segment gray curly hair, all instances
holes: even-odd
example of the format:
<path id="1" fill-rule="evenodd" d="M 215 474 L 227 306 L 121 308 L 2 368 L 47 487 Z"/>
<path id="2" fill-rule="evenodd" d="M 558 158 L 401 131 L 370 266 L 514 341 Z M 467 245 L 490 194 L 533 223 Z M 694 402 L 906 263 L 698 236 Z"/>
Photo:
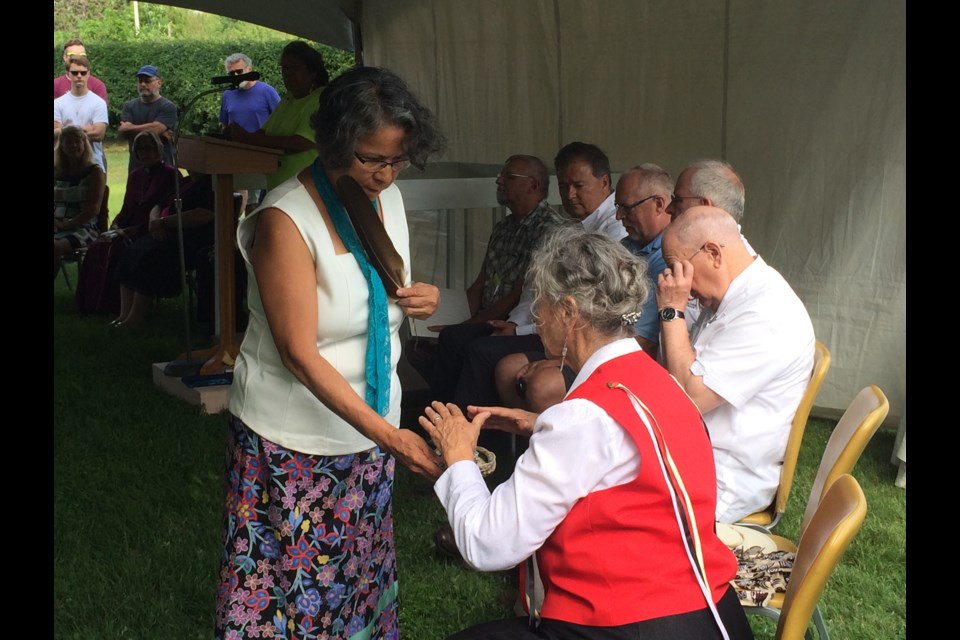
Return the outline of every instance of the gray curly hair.
<path id="1" fill-rule="evenodd" d="M 601 234 L 584 232 L 579 225 L 559 227 L 545 238 L 533 255 L 526 277 L 526 283 L 532 287 L 534 311 L 541 303 L 560 308 L 569 295 L 576 302 L 580 318 L 604 336 L 625 337 L 634 335 L 633 325 L 650 293 L 646 262 L 630 253 L 623 245 Z"/>

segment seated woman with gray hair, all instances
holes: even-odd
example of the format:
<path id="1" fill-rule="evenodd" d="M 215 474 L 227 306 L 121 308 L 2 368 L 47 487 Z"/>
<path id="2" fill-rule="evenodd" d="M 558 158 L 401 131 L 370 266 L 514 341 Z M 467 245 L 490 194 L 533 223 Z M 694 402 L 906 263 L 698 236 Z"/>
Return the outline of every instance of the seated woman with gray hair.
<path id="1" fill-rule="evenodd" d="M 521 564 L 523 600 L 530 617 L 489 622 L 455 634 L 452 638 L 753 638 L 752 633 L 730 583 L 738 568 L 734 556 L 715 534 L 716 477 L 711 445 L 699 411 L 672 377 L 638 347 L 632 327 L 649 291 L 645 262 L 608 237 L 564 227 L 550 235 L 532 258 L 526 281 L 533 288 L 535 320 L 545 346 L 579 373 L 563 401 L 538 415 L 499 407 L 468 407 L 469 419 L 454 404 L 431 403 L 419 420 L 441 452 L 447 468 L 433 487 L 448 514 L 458 548 L 466 562 L 480 570 L 503 570 Z M 485 426 L 530 436 L 529 447 L 517 462 L 513 475 L 490 494 L 473 459 L 478 433 Z"/>

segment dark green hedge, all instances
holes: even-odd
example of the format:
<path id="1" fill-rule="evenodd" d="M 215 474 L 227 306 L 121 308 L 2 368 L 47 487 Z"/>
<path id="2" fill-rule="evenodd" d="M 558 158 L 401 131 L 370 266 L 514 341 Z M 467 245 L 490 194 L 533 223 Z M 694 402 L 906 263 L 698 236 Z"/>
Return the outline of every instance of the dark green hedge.
<path id="1" fill-rule="evenodd" d="M 255 70 L 261 73 L 262 80 L 275 87 L 282 96 L 284 91 L 279 69 L 280 51 L 290 40 L 236 42 L 222 43 L 206 41 L 179 40 L 181 41 L 132 43 L 84 41 L 91 64 L 92 73 L 106 84 L 109 95 L 109 118 L 108 136 L 115 134 L 124 102 L 137 97 L 135 73 L 143 64 L 157 65 L 163 80 L 161 95 L 177 104 L 182 113 L 188 102 L 203 91 L 212 87 L 209 81 L 211 77 L 225 75 L 223 60 L 232 53 L 241 52 L 251 58 Z M 220 94 L 216 93 L 201 97 L 193 107 L 186 121 L 181 124 L 181 132 L 204 133 L 218 130 Z M 353 53 L 321 45 L 313 44 L 322 53 L 331 79 L 353 64 Z M 62 47 L 54 49 L 54 77 L 63 74 Z"/>

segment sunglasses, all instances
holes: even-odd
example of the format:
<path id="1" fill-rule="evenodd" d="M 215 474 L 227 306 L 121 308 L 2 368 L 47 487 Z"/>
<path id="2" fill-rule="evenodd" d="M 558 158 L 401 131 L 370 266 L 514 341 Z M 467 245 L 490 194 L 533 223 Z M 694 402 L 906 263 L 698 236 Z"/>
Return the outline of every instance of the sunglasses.
<path id="1" fill-rule="evenodd" d="M 89 74 L 89 70 L 71 70 L 69 73 L 75 77 L 86 76 Z"/>

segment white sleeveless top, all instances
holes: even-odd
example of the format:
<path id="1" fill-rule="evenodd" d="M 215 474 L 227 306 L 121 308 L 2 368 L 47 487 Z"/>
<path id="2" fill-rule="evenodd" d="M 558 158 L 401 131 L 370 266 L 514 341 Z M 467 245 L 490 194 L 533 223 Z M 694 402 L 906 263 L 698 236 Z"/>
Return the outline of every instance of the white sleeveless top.
<path id="1" fill-rule="evenodd" d="M 239 247 L 247 266 L 249 322 L 235 367 L 228 409 L 257 434 L 289 449 L 314 455 L 342 455 L 362 451 L 376 446 L 317 399 L 282 363 L 267 322 L 249 254 L 256 228 L 256 217 L 263 209 L 272 207 L 282 210 L 295 223 L 309 250 L 316 266 L 318 309 L 316 341 L 319 354 L 331 364 L 363 400 L 365 396 L 365 359 L 368 325 L 368 286 L 355 259 L 351 253 L 337 255 L 325 222 L 306 188 L 294 176 L 269 192 L 258 209 L 240 221 L 237 233 Z M 410 268 L 408 229 L 401 194 L 395 183 L 380 194 L 379 201 L 386 230 L 406 266 L 408 284 Z M 396 368 L 402 349 L 397 331 L 404 315 L 395 301 L 388 297 L 391 343 L 391 381 L 389 409 L 385 418 L 389 424 L 399 425 L 401 390 Z"/>

